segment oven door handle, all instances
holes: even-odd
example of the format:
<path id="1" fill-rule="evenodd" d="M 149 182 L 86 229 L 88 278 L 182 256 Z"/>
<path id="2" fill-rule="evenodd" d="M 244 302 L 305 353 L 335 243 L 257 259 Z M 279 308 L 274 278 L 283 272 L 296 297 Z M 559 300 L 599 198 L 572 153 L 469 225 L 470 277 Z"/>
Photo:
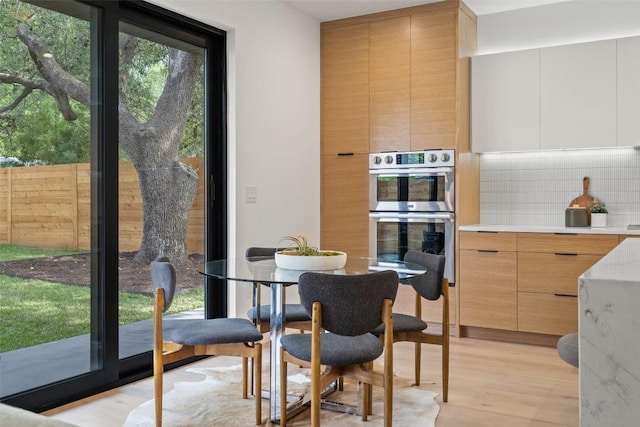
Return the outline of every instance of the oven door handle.
<path id="1" fill-rule="evenodd" d="M 455 169 L 451 167 L 424 167 L 422 168 L 416 168 L 394 169 L 369 169 L 369 175 L 391 176 L 397 176 L 420 175 L 431 175 L 441 173 L 452 173 Z"/>
<path id="2" fill-rule="evenodd" d="M 404 219 L 436 219 L 449 220 L 453 221 L 455 216 L 453 212 L 426 213 L 405 213 L 383 212 L 370 212 L 369 217 L 373 219 L 380 219 L 382 220 L 387 219 L 391 220 Z"/>

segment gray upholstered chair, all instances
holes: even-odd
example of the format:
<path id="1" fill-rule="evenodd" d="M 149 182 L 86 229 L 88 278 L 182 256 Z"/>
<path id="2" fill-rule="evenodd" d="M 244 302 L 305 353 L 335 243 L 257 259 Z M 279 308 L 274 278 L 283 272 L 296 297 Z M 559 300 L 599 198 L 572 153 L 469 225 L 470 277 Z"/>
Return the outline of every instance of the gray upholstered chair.
<path id="1" fill-rule="evenodd" d="M 281 338 L 282 365 L 281 370 L 281 425 L 286 426 L 287 362 L 311 368 L 311 426 L 320 426 L 321 391 L 340 378 L 353 378 L 362 383 L 360 411 L 364 422 L 370 412 L 370 385 L 384 386 L 384 427 L 392 426 L 393 353 L 392 333 L 386 334 L 383 342 L 369 332 L 383 322 L 392 331 L 392 304 L 396 296 L 398 285 L 398 274 L 392 270 L 355 275 L 333 275 L 314 272 L 303 273 L 299 279 L 299 292 L 302 304 L 312 315 L 313 326 L 311 334 L 291 334 Z M 373 362 L 384 354 L 384 372 L 373 371 Z M 324 368 L 321 374 L 321 364 Z"/>
<path id="2" fill-rule="evenodd" d="M 563 336 L 558 340 L 557 345 L 557 349 L 559 356 L 561 359 L 575 367 L 579 367 L 579 333 L 572 333 Z"/>
<path id="3" fill-rule="evenodd" d="M 270 305 L 260 305 L 261 287 L 259 283 L 253 283 L 253 306 L 246 314 L 256 325 L 260 332 L 265 333 L 270 330 Z M 286 327 L 301 330 L 311 330 L 311 318 L 307 312 L 301 304 L 284 304 L 284 315 L 283 322 Z M 245 258 L 258 257 L 273 257 L 278 248 L 256 247 L 251 247 L 246 250 Z"/>
<path id="4" fill-rule="evenodd" d="M 445 256 L 415 251 L 408 251 L 404 257 L 404 261 L 422 265 L 427 269 L 427 273 L 407 280 L 416 292 L 415 301 L 415 312 L 413 316 L 399 313 L 393 313 L 393 338 L 394 342 L 402 341 L 415 343 L 414 357 L 414 368 L 415 384 L 419 386 L 421 373 L 421 344 L 435 344 L 441 346 L 442 354 L 442 402 L 448 402 L 449 354 L 449 307 L 448 280 L 444 277 L 445 261 Z M 442 328 L 440 332 L 433 332 L 427 331 L 428 325 L 422 318 L 422 298 L 429 300 L 439 300 L 442 296 Z M 373 333 L 381 336 L 384 331 L 384 325 L 380 325 Z"/>
<path id="5" fill-rule="evenodd" d="M 262 346 L 260 342 L 263 337 L 252 322 L 247 319 L 230 318 L 212 319 L 174 319 L 163 335 L 163 313 L 171 306 L 176 286 L 176 274 L 173 266 L 166 257 L 158 257 L 150 264 L 155 297 L 154 314 L 153 364 L 156 426 L 162 426 L 163 365 L 190 357 L 204 355 L 224 355 L 242 357 L 242 370 L 243 398 L 248 398 L 247 360 L 252 358 L 257 390 L 261 389 Z M 262 425 L 261 398 L 259 394 L 255 398 L 255 424 Z M 202 396 L 203 399 L 215 398 L 215 396 Z"/>

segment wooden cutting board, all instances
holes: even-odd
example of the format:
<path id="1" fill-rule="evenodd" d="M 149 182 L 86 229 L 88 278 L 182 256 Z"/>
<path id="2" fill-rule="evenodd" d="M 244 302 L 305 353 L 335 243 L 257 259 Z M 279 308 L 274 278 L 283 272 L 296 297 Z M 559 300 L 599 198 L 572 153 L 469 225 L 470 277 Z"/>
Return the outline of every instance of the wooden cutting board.
<path id="1" fill-rule="evenodd" d="M 583 177 L 583 194 L 576 198 L 572 200 L 568 207 L 581 207 L 586 208 L 588 213 L 590 212 L 590 206 L 594 199 L 593 197 L 589 195 L 589 184 L 590 182 L 589 177 Z"/>

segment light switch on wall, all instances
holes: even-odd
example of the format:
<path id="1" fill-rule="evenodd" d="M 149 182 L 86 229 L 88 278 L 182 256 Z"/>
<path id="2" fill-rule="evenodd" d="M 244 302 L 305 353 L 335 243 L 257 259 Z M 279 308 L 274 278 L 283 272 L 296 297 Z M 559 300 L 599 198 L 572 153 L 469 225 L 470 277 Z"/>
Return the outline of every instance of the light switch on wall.
<path id="1" fill-rule="evenodd" d="M 257 203 L 257 187 L 252 185 L 248 185 L 247 187 L 246 185 L 246 203 Z"/>

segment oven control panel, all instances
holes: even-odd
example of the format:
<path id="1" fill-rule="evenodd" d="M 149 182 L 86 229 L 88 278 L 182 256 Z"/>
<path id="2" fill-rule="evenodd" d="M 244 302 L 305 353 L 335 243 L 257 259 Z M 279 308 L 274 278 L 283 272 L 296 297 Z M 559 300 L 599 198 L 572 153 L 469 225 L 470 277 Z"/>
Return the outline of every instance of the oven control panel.
<path id="1" fill-rule="evenodd" d="M 375 153 L 370 154 L 369 165 L 370 169 L 401 168 L 430 167 L 453 167 L 455 164 L 455 150 L 424 150 L 426 151 L 408 152 L 397 152 Z"/>

